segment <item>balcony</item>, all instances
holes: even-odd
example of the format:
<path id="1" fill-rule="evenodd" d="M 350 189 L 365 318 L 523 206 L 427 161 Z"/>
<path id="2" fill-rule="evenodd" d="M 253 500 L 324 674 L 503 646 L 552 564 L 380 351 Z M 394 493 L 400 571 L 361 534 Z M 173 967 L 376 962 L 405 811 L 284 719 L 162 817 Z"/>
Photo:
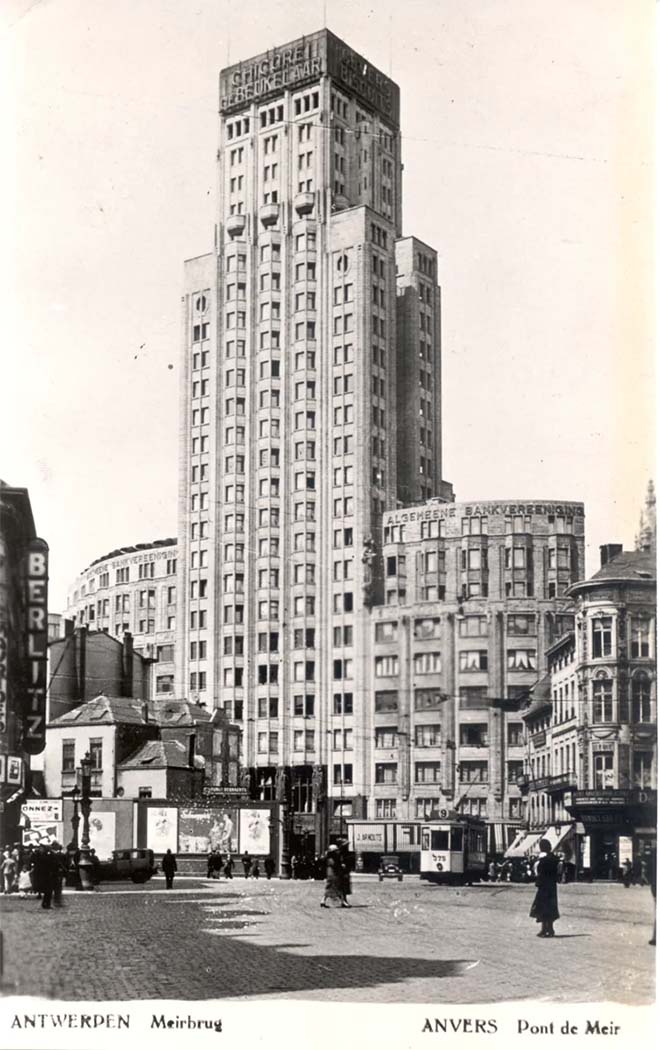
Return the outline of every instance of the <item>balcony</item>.
<path id="1" fill-rule="evenodd" d="M 543 730 L 533 734 L 531 737 L 531 743 L 534 748 L 539 748 L 545 746 L 547 737 L 545 732 L 547 731 Z"/>
<path id="2" fill-rule="evenodd" d="M 246 216 L 241 214 L 236 214 L 228 216 L 226 223 L 226 228 L 229 235 L 232 238 L 244 234 L 246 223 Z"/>
<path id="3" fill-rule="evenodd" d="M 569 790 L 574 790 L 577 786 L 577 774 L 573 771 L 565 771 L 565 772 L 544 778 L 547 782 L 545 789 L 549 794 L 558 793 Z"/>
<path id="4" fill-rule="evenodd" d="M 297 194 L 294 200 L 294 207 L 298 215 L 301 217 L 311 214 L 314 208 L 315 196 L 313 192 L 302 192 Z"/>
<path id="5" fill-rule="evenodd" d="M 260 208 L 259 217 L 262 224 L 266 229 L 277 224 L 279 216 L 279 204 L 265 204 Z"/>

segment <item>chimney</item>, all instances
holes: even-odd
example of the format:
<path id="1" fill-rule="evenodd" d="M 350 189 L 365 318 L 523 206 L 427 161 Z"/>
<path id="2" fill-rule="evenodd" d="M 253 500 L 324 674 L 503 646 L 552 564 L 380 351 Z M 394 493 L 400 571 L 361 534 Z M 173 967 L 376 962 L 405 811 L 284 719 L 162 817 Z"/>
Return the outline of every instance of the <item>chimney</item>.
<path id="1" fill-rule="evenodd" d="M 133 694 L 133 635 L 129 632 L 125 632 L 123 638 L 121 695 L 125 697 L 131 697 Z"/>
<path id="2" fill-rule="evenodd" d="M 600 563 L 602 567 L 623 551 L 623 544 L 605 544 L 600 546 Z"/>

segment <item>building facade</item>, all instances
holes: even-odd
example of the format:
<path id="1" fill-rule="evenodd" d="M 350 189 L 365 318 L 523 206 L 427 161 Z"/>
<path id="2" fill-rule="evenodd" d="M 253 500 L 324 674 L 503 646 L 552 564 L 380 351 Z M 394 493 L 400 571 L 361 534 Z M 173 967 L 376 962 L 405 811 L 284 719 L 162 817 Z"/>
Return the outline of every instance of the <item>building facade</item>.
<path id="1" fill-rule="evenodd" d="M 16 842 L 20 813 L 20 804 L 31 787 L 30 756 L 40 754 L 45 747 L 48 619 L 48 545 L 37 537 L 28 491 L 23 488 L 15 488 L 0 481 L 0 799 L 3 817 L 1 824 L 0 843 Z"/>
<path id="2" fill-rule="evenodd" d="M 584 572 L 584 508 L 581 503 L 515 501 L 446 504 L 434 501 L 385 514 L 383 527 L 385 605 L 372 610 L 372 645 L 368 702 L 363 704 L 354 746 L 367 776 L 356 787 L 369 795 L 366 815 L 375 819 L 421 820 L 447 805 L 486 819 L 493 827 L 491 847 L 500 850 L 507 846 L 523 815 L 519 782 L 524 772 L 524 730 L 521 711 L 531 690 L 544 675 L 544 650 L 572 624 L 572 604 L 564 592 Z M 344 774 L 334 765 L 332 779 Z"/>
<path id="3" fill-rule="evenodd" d="M 131 633 L 135 651 L 146 658 L 158 661 L 153 676 L 154 695 L 174 694 L 174 650 L 176 619 L 177 540 L 170 538 L 129 547 L 122 547 L 96 560 L 82 572 L 69 590 L 65 616 L 77 627 L 86 627 L 89 631 L 105 632 L 121 640 L 126 633 Z"/>
<path id="4" fill-rule="evenodd" d="M 656 843 L 657 793 L 656 558 L 650 549 L 626 552 L 618 545 L 601 546 L 601 568 L 592 578 L 574 583 L 566 593 L 574 605 L 573 626 L 546 650 L 548 674 L 542 683 L 543 695 L 536 695 L 523 713 L 527 734 L 524 779 L 521 786 L 525 800 L 525 824 L 529 833 L 521 845 L 522 851 L 533 848 L 541 834 L 565 843 L 569 858 L 586 877 L 616 877 L 625 860 L 640 866 L 644 851 Z"/>
<path id="5" fill-rule="evenodd" d="M 440 304 L 436 252 L 415 238 L 402 238 L 399 91 L 395 84 L 326 30 L 221 71 L 218 218 L 214 251 L 186 262 L 181 363 L 177 692 L 223 708 L 243 729 L 243 764 L 251 769 L 256 797 L 271 798 L 291 776 L 295 805 L 308 814 L 327 796 L 341 802 L 346 784 L 327 783 L 328 766 L 350 762 L 336 753 L 336 731 L 360 716 L 370 685 L 371 608 L 383 599 L 382 518 L 402 498 L 451 497 L 451 488 L 442 482 L 440 395 Z M 364 747 L 354 765 L 353 792 L 365 793 L 371 776 Z"/>

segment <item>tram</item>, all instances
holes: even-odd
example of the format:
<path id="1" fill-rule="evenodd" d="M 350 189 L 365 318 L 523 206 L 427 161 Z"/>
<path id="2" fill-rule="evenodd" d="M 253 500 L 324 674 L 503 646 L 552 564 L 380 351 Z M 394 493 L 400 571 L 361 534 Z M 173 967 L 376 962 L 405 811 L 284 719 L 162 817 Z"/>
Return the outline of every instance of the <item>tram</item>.
<path id="1" fill-rule="evenodd" d="M 487 827 L 484 821 L 449 810 L 441 810 L 438 818 L 424 823 L 421 829 L 420 854 L 420 878 L 439 883 L 470 883 L 486 878 L 486 857 Z"/>

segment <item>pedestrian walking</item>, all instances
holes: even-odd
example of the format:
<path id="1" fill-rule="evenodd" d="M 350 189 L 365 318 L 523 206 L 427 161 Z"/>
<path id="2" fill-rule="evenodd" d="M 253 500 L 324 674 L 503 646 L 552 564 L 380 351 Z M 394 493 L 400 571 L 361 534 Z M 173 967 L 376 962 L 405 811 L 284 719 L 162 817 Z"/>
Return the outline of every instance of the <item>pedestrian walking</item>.
<path id="1" fill-rule="evenodd" d="M 250 875 L 256 879 L 259 879 L 260 875 L 259 860 L 256 856 L 252 862 L 250 869 Z"/>
<path id="2" fill-rule="evenodd" d="M 224 868 L 224 873 L 225 877 L 229 879 L 233 879 L 233 873 L 234 863 L 232 858 L 230 854 L 229 854 L 225 863 Z"/>
<path id="3" fill-rule="evenodd" d="M 649 941 L 649 945 L 656 946 L 656 925 L 657 921 L 656 908 L 657 884 L 657 850 L 653 846 L 646 855 L 647 857 L 647 868 L 648 880 L 653 898 L 654 908 L 654 922 L 652 938 Z"/>
<path id="4" fill-rule="evenodd" d="M 351 867 L 348 842 L 345 838 L 339 841 L 340 874 L 342 895 L 342 907 L 351 907 L 347 897 L 352 894 L 351 877 Z"/>
<path id="5" fill-rule="evenodd" d="M 488 865 L 488 877 L 489 881 L 494 882 L 496 881 L 497 873 L 496 865 L 494 859 L 491 859 Z"/>
<path id="6" fill-rule="evenodd" d="M 55 841 L 51 846 L 53 869 L 53 895 L 52 902 L 55 907 L 63 907 L 63 884 L 66 873 L 67 861 L 66 857 L 62 850 L 62 846 Z"/>
<path id="7" fill-rule="evenodd" d="M 41 908 L 50 910 L 55 880 L 55 860 L 47 846 L 42 843 L 37 849 L 34 859 L 33 878 L 35 891 L 41 896 Z"/>
<path id="8" fill-rule="evenodd" d="M 629 888 L 631 884 L 632 874 L 632 865 L 630 859 L 625 859 L 622 865 L 622 880 L 624 888 Z"/>
<path id="9" fill-rule="evenodd" d="M 321 904 L 324 908 L 339 906 L 346 906 L 342 878 L 342 865 L 338 847 L 333 844 L 328 849 L 325 860 L 326 874 L 326 880 L 324 894 Z"/>
<path id="10" fill-rule="evenodd" d="M 530 910 L 530 917 L 535 918 L 537 923 L 541 923 L 541 930 L 537 936 L 542 937 L 551 937 L 555 935 L 553 924 L 559 918 L 557 894 L 559 863 L 557 856 L 553 853 L 550 842 L 546 839 L 541 839 L 539 846 L 541 855 L 536 865 L 536 883 L 537 891 Z"/>
<path id="11" fill-rule="evenodd" d="M 14 891 L 16 884 L 18 872 L 17 863 L 10 850 L 7 848 L 4 852 L 1 867 L 3 887 L 4 894 L 9 894 Z"/>
<path id="12" fill-rule="evenodd" d="M 241 859 L 244 872 L 244 876 L 246 879 L 250 877 L 251 860 L 250 856 L 246 850 L 243 854 Z"/>
<path id="13" fill-rule="evenodd" d="M 171 849 L 167 849 L 161 863 L 161 867 L 165 877 L 166 889 L 172 889 L 174 876 L 177 870 L 177 864 L 176 857 L 172 854 Z"/>
<path id="14" fill-rule="evenodd" d="M 31 869 L 30 871 L 31 865 L 24 859 L 18 878 L 18 892 L 21 899 L 26 899 L 28 895 L 31 895 L 33 891 Z"/>
<path id="15" fill-rule="evenodd" d="M 270 880 L 274 872 L 275 868 L 275 864 L 273 859 L 270 855 L 265 858 L 264 863 L 264 868 L 267 880 Z"/>

